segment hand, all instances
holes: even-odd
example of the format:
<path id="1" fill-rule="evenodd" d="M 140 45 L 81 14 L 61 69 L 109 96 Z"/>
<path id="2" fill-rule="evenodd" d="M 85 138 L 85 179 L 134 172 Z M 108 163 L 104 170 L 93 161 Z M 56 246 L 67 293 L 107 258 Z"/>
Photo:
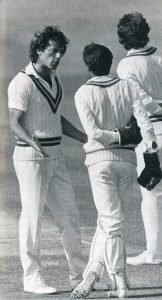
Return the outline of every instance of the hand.
<path id="1" fill-rule="evenodd" d="M 147 153 L 154 153 L 154 152 L 158 153 L 159 151 L 158 146 L 155 141 L 152 141 L 152 140 L 148 143 L 147 144 Z"/>
<path id="2" fill-rule="evenodd" d="M 118 133 L 119 132 L 120 139 L 119 140 L 119 144 L 123 146 L 124 145 L 132 144 L 135 145 L 139 144 L 142 140 L 142 135 L 141 137 L 140 129 L 137 124 L 136 118 L 132 116 L 132 117 L 128 124 L 124 127 L 122 127 L 115 129 Z"/>
<path id="3" fill-rule="evenodd" d="M 157 152 L 151 152 L 153 153 L 146 152 L 145 151 L 143 155 L 144 157 L 145 167 L 140 175 L 137 180 L 139 184 L 145 188 L 150 191 L 151 190 L 159 183 L 162 178 L 162 172 L 160 166 L 159 158 Z"/>
<path id="4" fill-rule="evenodd" d="M 34 134 L 32 137 L 32 142 L 33 140 L 32 145 L 32 147 L 37 151 L 39 152 L 41 157 L 44 158 L 46 158 L 50 156 L 45 153 L 43 148 L 38 140 Z"/>
<path id="5" fill-rule="evenodd" d="M 99 142 L 105 146 L 109 146 L 113 144 L 119 144 L 119 132 L 114 130 L 115 131 L 108 131 L 107 129 L 105 137 L 106 140 L 102 141 L 104 142 Z"/>

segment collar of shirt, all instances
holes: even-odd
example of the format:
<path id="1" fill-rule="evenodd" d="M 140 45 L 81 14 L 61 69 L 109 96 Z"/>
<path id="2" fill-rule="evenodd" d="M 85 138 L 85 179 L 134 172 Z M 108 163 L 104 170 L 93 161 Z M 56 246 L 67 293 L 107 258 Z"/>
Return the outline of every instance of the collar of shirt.
<path id="1" fill-rule="evenodd" d="M 39 75 L 34 68 L 32 62 L 30 62 L 25 69 L 27 75 L 34 75 L 34 76 L 47 84 L 49 84 L 40 76 Z M 56 71 L 55 71 L 51 73 L 51 77 L 52 81 L 53 81 L 56 75 Z"/>
<path id="2" fill-rule="evenodd" d="M 93 82 L 95 82 L 98 83 L 96 82 L 100 83 L 109 82 L 115 79 L 116 79 L 116 77 L 111 75 L 104 75 L 102 76 L 97 76 L 90 79 L 86 82 L 87 84 Z"/>
<path id="3" fill-rule="evenodd" d="M 148 45 L 142 48 L 134 49 L 133 48 L 131 49 L 127 52 L 127 56 L 130 56 L 128 55 L 133 54 L 138 52 L 142 52 L 148 50 L 151 46 Z"/>
<path id="4" fill-rule="evenodd" d="M 52 85 L 52 89 L 50 86 L 43 78 L 39 76 L 39 75 L 34 68 L 32 62 L 31 62 L 26 66 L 25 70 L 27 75 L 33 75 L 38 79 L 40 80 L 38 81 L 42 81 L 41 82 L 48 90 L 52 95 L 55 98 L 57 94 L 58 90 L 58 89 L 55 78 L 56 76 L 59 81 L 60 86 L 61 84 L 62 94 L 62 99 L 64 94 L 63 88 L 61 83 L 59 74 L 55 71 L 54 70 L 51 74 Z"/>

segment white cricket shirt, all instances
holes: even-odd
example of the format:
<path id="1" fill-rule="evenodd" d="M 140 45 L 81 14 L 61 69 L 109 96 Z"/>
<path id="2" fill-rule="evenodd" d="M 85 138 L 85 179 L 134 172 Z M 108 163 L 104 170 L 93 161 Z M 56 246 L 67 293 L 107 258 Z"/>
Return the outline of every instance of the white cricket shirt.
<path id="1" fill-rule="evenodd" d="M 143 47 L 145 48 L 137 49 L 132 49 L 127 52 L 127 56 L 120 61 L 118 65 L 117 71 L 118 75 L 121 79 L 125 79 L 132 80 L 135 86 L 138 90 L 145 106 L 149 115 L 162 115 L 162 109 L 158 104 L 162 103 L 162 59 L 158 52 L 156 48 L 148 46 Z M 162 122 L 152 123 L 156 134 L 162 133 Z"/>
<path id="2" fill-rule="evenodd" d="M 147 113 L 141 100 L 138 91 L 134 88 L 133 84 L 126 80 L 120 80 L 110 75 L 106 76 L 95 77 L 79 88 L 75 95 L 75 104 L 82 124 L 88 136 L 88 141 L 84 146 L 86 153 L 86 165 L 100 161 L 107 160 L 118 160 L 136 163 L 136 159 L 134 151 L 125 149 L 121 149 L 116 145 L 114 150 L 114 146 L 108 146 L 105 144 L 106 136 L 106 131 L 121 127 L 126 126 L 132 115 L 136 117 L 138 124 L 141 129 L 141 133 L 146 144 L 150 144 L 150 140 L 156 140 L 151 123 L 150 122 Z"/>
<path id="3" fill-rule="evenodd" d="M 47 82 L 40 77 L 33 67 L 32 63 L 28 63 L 30 64 L 25 68 L 25 73 L 19 72 L 13 79 L 9 85 L 8 90 L 8 107 L 11 108 L 20 110 L 24 112 L 21 122 L 23 127 L 27 130 L 30 135 L 34 135 L 38 138 L 42 140 L 45 152 L 49 155 L 49 159 L 60 157 L 62 152 L 60 143 L 62 134 L 62 129 L 60 117 L 61 115 L 62 98 L 63 92 L 59 77 L 55 74 L 53 74 L 52 79 L 52 89 Z M 14 153 L 14 159 L 19 160 L 34 160 L 41 159 L 39 153 L 29 146 L 25 145 L 21 141 L 17 143 Z M 40 82 L 43 93 L 41 92 L 33 81 L 28 75 L 32 75 L 37 81 L 39 85 Z M 48 96 L 48 100 L 44 95 L 43 92 Z"/>

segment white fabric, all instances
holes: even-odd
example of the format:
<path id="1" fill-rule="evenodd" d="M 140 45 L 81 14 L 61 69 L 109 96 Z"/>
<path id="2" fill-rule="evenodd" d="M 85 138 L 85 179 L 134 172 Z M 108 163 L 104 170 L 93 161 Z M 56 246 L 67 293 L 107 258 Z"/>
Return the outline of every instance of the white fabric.
<path id="1" fill-rule="evenodd" d="M 143 95 L 143 102 L 147 109 L 149 115 L 156 114 L 162 114 L 162 110 L 158 105 L 159 102 L 158 99 L 162 99 L 162 59 L 156 50 L 155 54 L 144 56 L 132 56 L 122 59 L 118 66 L 117 71 L 120 78 L 125 79 L 132 80 L 136 87 L 140 83 L 140 94 Z M 145 232 L 146 238 L 146 245 L 147 251 L 153 258 L 160 259 L 162 258 L 162 180 L 156 188 L 149 192 L 145 189 L 141 188 L 143 200 L 141 206 Z M 162 166 L 162 122 L 156 122 L 158 123 L 153 123 L 153 127 L 157 136 L 161 166 Z M 137 158 L 138 172 L 140 172 L 144 166 L 143 163 L 142 151 L 146 148 L 145 147 L 142 142 L 138 147 L 136 152 L 137 154 Z M 145 48 L 135 50 L 135 49 L 128 51 L 127 55 L 131 54 L 135 54 L 141 50 L 148 49 L 148 46 L 144 47 Z"/>
<path id="2" fill-rule="evenodd" d="M 55 80 L 55 73 L 53 74 L 52 78 L 52 90 L 46 81 L 42 79 L 34 69 L 31 62 L 26 68 L 26 73 L 19 72 L 13 79 L 9 85 L 8 90 L 8 107 L 19 110 L 24 111 L 24 113 L 21 119 L 22 125 L 28 132 L 31 136 L 34 135 L 39 138 L 57 137 L 62 135 L 62 128 L 60 120 L 62 101 L 61 101 L 55 114 L 52 111 L 46 99 L 38 89 L 35 84 L 32 80 L 27 74 L 32 74 L 37 78 L 54 98 L 57 90 Z M 14 159 L 19 160 L 33 160 L 40 159 L 40 154 L 31 147 L 22 147 L 16 146 L 14 153 Z M 52 158 L 59 158 L 61 150 L 61 144 L 53 147 L 45 147 L 45 152 Z"/>
<path id="3" fill-rule="evenodd" d="M 39 280 L 39 274 L 41 270 L 40 249 L 40 232 L 45 203 L 47 204 L 59 228 L 70 270 L 70 276 L 71 284 L 74 285 L 82 278 L 81 274 L 85 263 L 81 253 L 81 239 L 79 225 L 79 214 L 76 205 L 70 179 L 66 170 L 63 158 L 62 159 L 33 161 L 14 161 L 15 168 L 19 183 L 21 196 L 22 208 L 19 227 L 20 249 L 20 254 L 24 271 L 24 287 L 36 285 Z"/>
<path id="4" fill-rule="evenodd" d="M 117 145 L 117 149 L 113 149 L 114 145 L 108 145 L 109 141 L 109 131 L 126 125 L 132 116 L 133 113 L 137 119 L 138 124 L 141 128 L 142 135 L 147 146 L 151 140 L 156 140 L 151 123 L 150 123 L 139 94 L 132 84 L 125 80 L 118 80 L 111 76 L 94 77 L 84 85 L 79 88 L 75 95 L 75 103 L 82 124 L 88 136 L 88 141 L 84 146 L 86 153 L 86 164 L 88 168 L 94 200 L 98 214 L 98 223 L 96 233 L 93 240 L 88 265 L 84 272 L 84 277 L 91 271 L 95 271 L 100 278 L 103 268 L 103 264 L 105 263 L 109 274 L 112 279 L 114 274 L 125 272 L 125 251 L 122 237 L 123 225 L 123 217 L 121 207 L 122 202 L 128 200 L 131 194 L 130 190 L 135 168 L 135 154 L 133 150 L 120 149 Z"/>
<path id="5" fill-rule="evenodd" d="M 86 164 L 92 163 L 88 161 L 89 153 L 93 153 L 94 164 L 96 162 L 95 157 L 99 150 L 104 150 L 107 154 L 107 160 L 111 159 L 112 151 L 108 150 L 115 146 L 109 144 L 109 131 L 126 125 L 131 117 L 133 113 L 136 118 L 139 126 L 141 129 L 141 133 L 146 144 L 150 146 L 150 140 L 156 140 L 151 123 L 149 121 L 148 117 L 141 100 L 138 92 L 131 83 L 125 80 L 121 80 L 111 86 L 103 87 L 105 88 L 95 85 L 82 85 L 75 94 L 75 104 L 82 124 L 88 136 L 88 142 L 83 146 L 87 154 L 86 159 Z M 112 82 L 112 76 L 102 76 L 103 81 Z M 92 81 L 96 82 L 102 77 L 95 77 L 88 81 L 88 84 Z M 129 150 L 126 161 L 130 161 L 131 152 Z M 135 157 L 133 157 L 131 162 L 135 162 Z M 119 151 L 120 155 L 122 156 L 122 152 Z M 99 160 L 102 161 L 103 157 Z M 107 146 L 106 143 L 106 138 L 107 140 Z"/>
<path id="6" fill-rule="evenodd" d="M 100 277 L 102 273 L 102 269 L 104 261 L 111 279 L 113 274 L 120 272 L 124 272 L 125 266 L 125 252 L 122 238 L 124 217 L 122 211 L 122 205 L 126 202 L 131 201 L 130 197 L 135 168 L 132 164 L 124 162 L 108 161 L 102 161 L 104 162 L 97 163 L 90 166 L 88 168 L 94 201 L 98 212 L 98 219 L 96 232 L 92 242 L 88 266 L 86 268 L 84 272 L 84 278 L 91 270 L 97 273 L 98 277 Z"/>
<path id="7" fill-rule="evenodd" d="M 134 83 L 140 94 L 145 105 L 147 110 L 150 114 L 162 112 L 161 107 L 158 106 L 158 99 L 162 101 L 162 86 L 161 82 L 162 74 L 162 59 L 157 50 L 154 54 L 145 56 L 132 56 L 123 58 L 119 63 L 117 69 L 118 76 L 122 79 L 131 79 Z M 150 47 L 148 46 L 141 49 L 132 49 L 128 51 L 127 56 L 130 54 L 134 54 L 141 51 L 146 50 Z"/>

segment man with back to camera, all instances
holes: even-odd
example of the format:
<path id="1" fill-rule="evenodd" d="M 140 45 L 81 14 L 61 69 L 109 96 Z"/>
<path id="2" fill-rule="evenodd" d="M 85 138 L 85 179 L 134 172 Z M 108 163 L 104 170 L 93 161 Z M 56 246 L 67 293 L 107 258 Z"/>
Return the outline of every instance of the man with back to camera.
<path id="1" fill-rule="evenodd" d="M 121 79 L 126 79 L 131 80 L 138 90 L 142 98 L 146 93 L 147 97 L 144 98 L 143 102 L 150 118 L 153 123 L 153 127 L 157 138 L 160 160 L 162 163 L 162 109 L 158 104 L 162 103 L 162 59 L 155 47 L 148 45 L 150 27 L 141 13 L 135 12 L 126 14 L 120 19 L 117 27 L 118 29 L 118 33 L 119 41 L 128 52 L 126 57 L 121 60 L 116 71 Z M 142 199 L 141 209 L 146 239 L 146 250 L 137 256 L 127 258 L 127 263 L 132 265 L 151 264 L 158 264 L 162 262 L 162 180 L 151 192 L 141 187 Z M 137 157 L 137 171 L 140 172 L 143 167 L 143 160 L 142 153 L 145 148 L 143 141 L 138 147 L 136 151 Z M 140 91 L 139 89 L 137 84 L 140 84 Z M 144 100 L 147 98 L 147 102 Z"/>
<path id="2" fill-rule="evenodd" d="M 24 287 L 24 291 L 39 294 L 51 294 L 56 292 L 56 289 L 46 285 L 41 274 L 40 243 L 41 220 L 43 215 L 45 202 L 46 203 L 55 219 L 60 231 L 70 271 L 70 281 L 73 289 L 82 279 L 82 271 L 85 264 L 81 250 L 81 238 L 79 224 L 79 215 L 75 200 L 71 182 L 66 170 L 61 146 L 62 133 L 79 141 L 85 143 L 87 139 L 86 135 L 78 130 L 61 115 L 63 91 L 59 76 L 56 71 L 62 57 L 65 53 L 69 41 L 59 27 L 51 26 L 47 26 L 41 32 L 36 32 L 30 44 L 30 62 L 28 66 L 17 74 L 11 82 L 8 89 L 8 102 L 10 117 L 10 123 L 11 129 L 17 139 L 16 146 L 14 152 L 14 164 L 16 173 L 19 183 L 22 207 L 19 228 L 20 254 L 24 273 L 23 279 Z"/>
<path id="3" fill-rule="evenodd" d="M 135 89 L 132 83 L 126 80 L 121 80 L 109 74 L 113 58 L 111 51 L 106 47 L 102 45 L 92 43 L 84 48 L 83 53 L 83 60 L 90 74 L 91 79 L 79 88 L 75 95 L 75 102 L 78 114 L 85 131 L 88 137 L 88 140 L 84 147 L 86 154 L 85 164 L 87 165 L 94 200 L 98 215 L 97 228 L 92 242 L 88 264 L 83 274 L 83 280 L 74 290 L 71 295 L 72 299 L 86 298 L 92 290 L 94 284 L 102 275 L 103 266 L 105 265 L 109 275 L 113 282 L 114 290 L 108 293 L 108 297 L 114 296 L 119 298 L 123 297 L 127 297 L 127 292 L 128 282 L 125 269 L 125 249 L 123 239 L 123 216 L 121 208 L 123 201 L 129 201 L 134 174 L 136 166 L 136 157 L 134 147 L 130 144 L 126 146 L 119 144 L 119 139 L 118 132 L 114 132 L 114 136 L 109 134 L 116 128 L 121 128 L 126 125 L 131 118 L 133 113 L 136 118 L 144 141 L 149 151 L 155 153 L 156 143 L 156 139 L 153 129 L 141 100 L 137 89 Z M 113 143 L 116 139 L 116 144 Z"/>

